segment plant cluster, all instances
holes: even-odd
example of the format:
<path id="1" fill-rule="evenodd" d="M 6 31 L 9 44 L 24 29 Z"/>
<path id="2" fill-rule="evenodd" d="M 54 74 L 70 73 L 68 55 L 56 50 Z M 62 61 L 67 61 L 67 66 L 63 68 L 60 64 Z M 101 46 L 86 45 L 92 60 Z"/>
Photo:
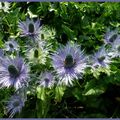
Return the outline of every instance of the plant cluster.
<path id="1" fill-rule="evenodd" d="M 54 117 L 119 117 L 119 113 L 120 105 L 119 107 L 120 96 L 118 91 L 120 91 L 119 84 L 120 86 L 120 71 L 119 67 L 120 55 L 120 44 L 119 23 L 120 15 L 116 13 L 120 9 L 120 5 L 117 3 L 112 4 L 108 3 L 79 3 L 69 2 L 51 3 L 47 2 L 43 3 L 33 3 L 29 2 L 21 3 L 14 3 L 0 2 L 0 16 L 1 14 L 0 22 L 1 26 L 0 41 L 0 100 L 1 98 L 0 107 L 0 117 L 41 117 L 39 118 Z M 109 108 L 113 108 L 110 112 Z M 58 114 L 54 112 L 58 110 Z M 113 94 L 115 90 L 116 94 Z"/>

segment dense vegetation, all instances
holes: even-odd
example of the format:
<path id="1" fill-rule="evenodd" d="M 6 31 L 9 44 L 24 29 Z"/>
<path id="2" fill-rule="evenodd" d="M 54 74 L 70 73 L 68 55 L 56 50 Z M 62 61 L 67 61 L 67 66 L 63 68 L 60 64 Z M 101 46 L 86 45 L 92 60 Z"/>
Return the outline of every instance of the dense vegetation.
<path id="1" fill-rule="evenodd" d="M 5 118 L 10 116 L 10 112 L 7 113 L 6 106 L 7 106 L 6 101 L 9 101 L 11 97 L 15 94 L 19 95 L 24 97 L 24 105 L 19 113 L 15 112 L 15 114 L 11 117 L 22 118 L 92 118 L 115 118 L 120 117 L 120 54 L 118 51 L 117 56 L 114 56 L 116 50 L 112 51 L 112 55 L 108 56 L 110 60 L 108 67 L 104 66 L 100 66 L 97 68 L 93 66 L 95 61 L 92 62 L 91 57 L 100 49 L 104 46 L 107 50 L 107 53 L 111 53 L 111 47 L 115 46 L 120 45 L 119 40 L 120 13 L 119 15 L 120 7 L 120 3 L 110 3 L 106 2 L 102 3 L 96 2 L 88 2 L 84 3 L 80 2 L 21 2 L 17 3 L 15 2 L 7 3 L 3 2 L 5 3 L 0 3 L 0 46 L 1 50 L 0 67 L 0 81 L 2 81 L 0 92 L 0 117 Z M 52 60 L 52 55 L 57 53 L 58 49 L 65 46 L 69 44 L 69 43 L 74 44 L 81 46 L 81 50 L 80 52 L 84 50 L 84 54 L 86 57 L 86 66 L 81 76 L 73 79 L 71 84 L 58 84 L 59 76 L 53 64 Z M 3 64 L 8 56 L 13 59 L 17 56 L 21 56 L 29 68 L 29 74 L 28 72 L 29 79 L 27 83 L 27 87 L 22 87 L 19 89 L 13 85 L 8 86 L 3 84 Z M 40 25 L 38 22 L 38 29 L 40 33 L 38 40 L 37 40 L 31 35 L 28 37 L 26 33 L 21 37 L 21 32 L 19 24 L 22 21 L 26 21 L 28 18 L 28 24 L 30 20 L 36 21 L 40 19 Z M 44 87 L 40 82 L 45 75 L 40 75 L 46 71 L 52 72 L 55 81 L 55 85 L 51 87 Z M 17 42 L 19 46 L 19 51 L 15 48 L 16 51 L 9 51 L 7 44 L 12 39 Z M 69 54 L 64 62 L 67 68 L 72 66 L 74 61 Z M 117 39 L 118 43 L 116 45 L 114 42 L 109 45 L 109 41 L 107 44 L 106 35 L 111 36 L 110 40 L 114 35 L 114 34 L 119 36 L 112 39 Z M 8 72 L 12 75 L 11 69 L 18 74 L 17 69 L 10 66 L 11 64 L 8 67 Z M 37 47 L 43 47 L 39 49 L 33 57 L 32 56 L 36 49 L 33 48 Z M 32 25 L 31 28 L 34 32 L 35 27 L 34 29 Z M 39 58 L 37 52 L 40 52 Z M 36 43 L 41 45 L 42 46 L 36 45 Z M 77 47 L 74 49 L 77 51 Z M 68 58 L 72 60 L 70 62 Z M 69 62 L 71 63 L 69 66 Z"/>

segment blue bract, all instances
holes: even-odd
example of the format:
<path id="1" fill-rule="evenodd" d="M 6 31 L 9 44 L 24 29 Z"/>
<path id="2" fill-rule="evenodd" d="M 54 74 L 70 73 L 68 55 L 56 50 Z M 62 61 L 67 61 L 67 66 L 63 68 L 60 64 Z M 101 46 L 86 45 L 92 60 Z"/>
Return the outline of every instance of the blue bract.
<path id="1" fill-rule="evenodd" d="M 51 72 L 43 72 L 45 73 L 41 73 L 40 78 L 40 80 L 38 82 L 40 86 L 50 88 L 53 86 L 54 86 L 55 80 L 54 82 L 54 78 Z"/>
<path id="2" fill-rule="evenodd" d="M 5 58 L 1 60 L 3 61 L 0 63 L 1 68 L 0 66 L 0 81 L 1 87 L 8 87 L 12 86 L 15 87 L 16 90 L 24 86 L 27 82 L 29 76 L 28 72 L 28 68 L 26 64 L 24 62 L 22 58 L 16 57 L 18 58 L 13 59 L 9 58 Z"/>
<path id="3" fill-rule="evenodd" d="M 5 45 L 5 50 L 11 52 L 18 51 L 19 50 L 19 46 L 16 41 L 15 42 L 12 38 L 12 40 L 6 42 Z"/>
<path id="4" fill-rule="evenodd" d="M 8 114 L 9 112 L 9 117 L 13 117 L 16 113 L 20 113 L 22 109 L 24 106 L 24 101 L 20 96 L 16 95 L 15 95 L 11 97 L 9 101 L 7 101 L 7 104 L 6 109 Z"/>
<path id="5" fill-rule="evenodd" d="M 23 22 L 21 21 L 20 20 L 18 27 L 20 28 L 21 32 L 21 36 L 23 36 L 30 37 L 30 38 L 35 40 L 38 39 L 40 32 L 40 28 L 41 30 L 40 26 L 40 22 L 39 18 L 36 22 L 32 21 L 34 20 L 26 19 L 27 20 Z"/>
<path id="6" fill-rule="evenodd" d="M 104 46 L 100 48 L 93 56 L 93 66 L 94 68 L 99 67 L 109 67 L 109 63 L 111 62 L 110 56 L 109 58 L 108 54 L 105 49 Z"/>
<path id="7" fill-rule="evenodd" d="M 71 85 L 74 78 L 76 78 L 77 80 L 78 76 L 79 75 L 84 72 L 84 70 L 86 67 L 87 66 L 86 61 L 86 57 L 84 56 L 84 52 L 80 50 L 79 46 L 77 44 L 73 44 L 73 45 L 70 43 L 68 43 L 65 47 L 58 49 L 58 51 L 57 52 L 53 54 L 52 59 L 53 61 L 52 62 L 53 66 L 57 73 L 60 79 L 60 83 L 62 83 L 66 85 L 70 85 L 69 84 Z"/>

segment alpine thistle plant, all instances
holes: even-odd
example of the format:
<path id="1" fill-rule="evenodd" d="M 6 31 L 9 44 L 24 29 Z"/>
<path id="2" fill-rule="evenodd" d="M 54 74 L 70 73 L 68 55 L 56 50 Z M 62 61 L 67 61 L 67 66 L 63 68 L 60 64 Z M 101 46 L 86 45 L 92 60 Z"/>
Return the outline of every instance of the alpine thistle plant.
<path id="1" fill-rule="evenodd" d="M 92 59 L 93 57 L 92 61 L 93 63 L 92 68 L 96 68 L 103 67 L 108 68 L 110 63 L 111 63 L 111 59 L 108 55 L 107 51 L 106 51 L 104 46 L 103 46 L 93 55 Z"/>
<path id="2" fill-rule="evenodd" d="M 39 37 L 41 27 L 40 26 L 40 21 L 38 18 L 37 21 L 34 22 L 33 19 L 31 19 L 27 18 L 25 22 L 24 20 L 24 22 L 20 21 L 18 26 L 21 31 L 21 36 L 25 36 L 30 38 L 34 40 L 37 40 Z"/>
<path id="3" fill-rule="evenodd" d="M 48 45 L 44 42 L 42 42 L 40 41 L 36 47 L 35 45 L 32 49 L 31 47 L 26 54 L 27 57 L 30 62 L 30 63 L 37 64 L 45 64 L 46 62 L 46 58 L 48 57 L 49 53 L 50 46 L 46 46 Z"/>
<path id="4" fill-rule="evenodd" d="M 51 72 L 45 72 L 41 73 L 41 75 L 39 77 L 40 80 L 37 82 L 40 86 L 47 88 L 52 88 L 50 87 L 54 86 L 55 80 L 54 82 L 54 77 Z"/>
<path id="5" fill-rule="evenodd" d="M 104 42 L 106 44 L 110 44 L 111 46 L 116 39 L 117 39 L 118 35 L 118 31 L 117 30 L 111 31 L 109 30 L 111 29 L 108 29 L 105 35 Z"/>
<path id="6" fill-rule="evenodd" d="M 12 40 L 5 42 L 5 51 L 14 52 L 14 51 L 18 51 L 19 50 L 19 46 L 17 42 L 16 41 L 12 39 Z"/>
<path id="7" fill-rule="evenodd" d="M 25 102 L 22 98 L 21 96 L 15 95 L 11 97 L 9 101 L 7 101 L 6 110 L 7 114 L 9 114 L 9 117 L 12 118 L 16 113 L 20 113 L 22 109 L 24 106 L 24 102 Z"/>
<path id="8" fill-rule="evenodd" d="M 0 83 L 1 87 L 8 87 L 12 86 L 15 87 L 16 90 L 22 87 L 27 84 L 29 76 L 28 72 L 28 68 L 26 64 L 24 62 L 22 58 L 18 57 L 17 57 L 13 59 L 10 58 L 6 58 L 2 59 L 1 63 L 0 64 Z"/>
<path id="9" fill-rule="evenodd" d="M 52 64 L 59 77 L 60 81 L 60 83 L 62 83 L 66 85 L 72 85 L 72 81 L 76 78 L 77 79 L 79 74 L 80 76 L 83 72 L 84 74 L 84 69 L 87 67 L 86 58 L 84 55 L 84 52 L 80 50 L 80 47 L 76 44 L 66 43 L 68 44 L 64 47 L 57 50 L 57 52 L 55 52 L 52 56 Z"/>

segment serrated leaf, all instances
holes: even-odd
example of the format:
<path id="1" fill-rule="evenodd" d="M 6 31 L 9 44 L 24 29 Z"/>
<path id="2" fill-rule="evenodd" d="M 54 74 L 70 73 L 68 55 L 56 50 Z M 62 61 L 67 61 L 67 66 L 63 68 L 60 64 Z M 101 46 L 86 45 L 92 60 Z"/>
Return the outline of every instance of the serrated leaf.
<path id="1" fill-rule="evenodd" d="M 106 86 L 105 82 L 102 80 L 92 80 L 88 82 L 87 82 L 85 86 L 85 91 L 84 89 L 83 95 L 99 95 L 105 92 Z"/>
<path id="2" fill-rule="evenodd" d="M 97 70 L 95 70 L 91 69 L 91 73 L 92 72 L 94 77 L 97 79 L 99 78 L 100 72 Z"/>
<path id="3" fill-rule="evenodd" d="M 61 101 L 64 94 L 64 92 L 66 88 L 63 86 L 57 86 L 55 89 L 55 98 L 57 101 Z"/>

